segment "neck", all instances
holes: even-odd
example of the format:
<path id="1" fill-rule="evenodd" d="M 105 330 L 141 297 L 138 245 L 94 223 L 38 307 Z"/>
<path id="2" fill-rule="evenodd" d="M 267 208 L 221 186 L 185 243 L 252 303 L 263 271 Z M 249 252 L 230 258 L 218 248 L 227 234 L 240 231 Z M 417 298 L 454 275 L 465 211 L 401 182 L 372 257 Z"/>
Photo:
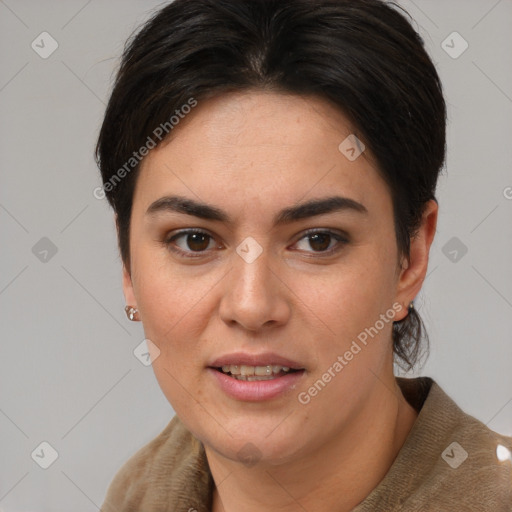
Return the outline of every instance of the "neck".
<path id="1" fill-rule="evenodd" d="M 216 487 L 214 491 L 212 512 L 233 512 L 239 510 L 250 512 L 259 512 L 265 507 L 278 512 L 295 512 L 302 509 L 313 512 L 329 509 L 339 512 L 348 512 L 365 499 L 384 477 L 395 459 L 417 417 L 417 413 L 405 400 L 394 377 L 383 385 L 378 384 L 371 400 L 348 427 L 317 449 L 299 459 L 279 465 L 258 465 L 249 469 L 239 463 L 225 458 L 206 447 L 206 453 Z"/>

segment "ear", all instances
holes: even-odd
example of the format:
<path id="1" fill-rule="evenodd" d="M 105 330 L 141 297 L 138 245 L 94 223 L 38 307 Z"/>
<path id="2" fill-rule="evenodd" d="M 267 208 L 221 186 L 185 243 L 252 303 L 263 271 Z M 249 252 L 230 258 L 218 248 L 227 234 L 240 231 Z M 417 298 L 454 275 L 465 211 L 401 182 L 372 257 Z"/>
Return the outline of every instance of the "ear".
<path id="1" fill-rule="evenodd" d="M 130 269 L 125 262 L 123 262 L 122 277 L 123 292 L 125 299 L 125 304 L 133 307 L 137 308 L 137 302 L 135 298 L 132 281 Z M 119 223 L 117 215 L 115 217 L 116 230 L 118 239 L 119 239 Z"/>
<path id="2" fill-rule="evenodd" d="M 123 282 L 123 291 L 126 303 L 126 305 L 132 306 L 138 309 L 137 303 L 134 292 L 133 287 L 132 281 L 130 273 L 125 264 L 123 264 L 122 278 Z"/>
<path id="3" fill-rule="evenodd" d="M 419 292 L 425 279 L 428 265 L 430 248 L 435 235 L 438 215 L 438 203 L 434 200 L 430 200 L 426 205 L 425 210 L 422 216 L 421 224 L 416 234 L 410 241 L 410 257 L 408 262 L 406 258 L 404 259 L 397 284 L 397 291 L 395 300 L 402 305 L 402 310 L 397 314 L 396 321 L 403 319 L 407 314 L 409 304 L 416 296 Z"/>

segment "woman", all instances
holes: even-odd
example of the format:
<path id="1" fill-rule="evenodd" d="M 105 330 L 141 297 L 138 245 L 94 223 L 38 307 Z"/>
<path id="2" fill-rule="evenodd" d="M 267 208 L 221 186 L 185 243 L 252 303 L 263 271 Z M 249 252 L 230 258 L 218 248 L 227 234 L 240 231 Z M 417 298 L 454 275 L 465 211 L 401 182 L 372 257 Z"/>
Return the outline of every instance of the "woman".
<path id="1" fill-rule="evenodd" d="M 160 434 L 126 463 L 111 483 L 102 511 L 318 511 L 512 510 L 511 439 L 496 433 L 465 413 L 428 377 L 408 379 L 394 377 L 393 361 L 411 369 L 422 352 L 422 322 L 412 303 L 423 285 L 437 220 L 436 181 L 445 156 L 445 104 L 438 75 L 416 32 L 399 10 L 379 0 L 177 0 L 159 11 L 127 45 L 96 147 L 106 195 L 115 212 L 123 267 L 123 282 L 128 319 L 143 323 L 155 376 L 177 415 Z"/>

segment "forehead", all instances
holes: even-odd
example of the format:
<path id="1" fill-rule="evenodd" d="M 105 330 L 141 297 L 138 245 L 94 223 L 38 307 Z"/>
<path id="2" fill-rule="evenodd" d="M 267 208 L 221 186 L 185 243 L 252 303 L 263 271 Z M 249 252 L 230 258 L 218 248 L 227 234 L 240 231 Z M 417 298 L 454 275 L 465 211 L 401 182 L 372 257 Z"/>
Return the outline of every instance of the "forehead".
<path id="1" fill-rule="evenodd" d="M 390 196 L 387 187 L 377 171 L 368 149 L 354 160 L 349 159 L 344 151 L 347 143 L 351 144 L 355 131 L 344 115 L 323 99 L 267 92 L 246 92 L 229 94 L 202 102 L 174 128 L 170 138 L 151 152 L 142 163 L 136 190 L 136 202 L 141 202 L 147 206 L 161 195 L 178 193 L 240 208 L 249 201 L 253 204 L 277 209 L 311 196 L 331 195 L 335 192 L 363 203 L 368 203 L 385 208 L 390 206 Z"/>

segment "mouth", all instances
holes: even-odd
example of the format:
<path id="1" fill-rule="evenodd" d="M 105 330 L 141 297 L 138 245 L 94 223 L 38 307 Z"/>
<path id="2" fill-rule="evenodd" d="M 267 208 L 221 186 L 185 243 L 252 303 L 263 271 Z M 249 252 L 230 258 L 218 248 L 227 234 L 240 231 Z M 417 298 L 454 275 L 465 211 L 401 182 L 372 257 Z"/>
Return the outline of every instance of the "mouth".
<path id="1" fill-rule="evenodd" d="M 242 381 L 264 381 L 277 379 L 293 373 L 304 372 L 304 368 L 293 368 L 276 364 L 272 364 L 261 366 L 254 366 L 238 364 L 230 364 L 217 367 L 213 367 L 213 369 L 226 375 L 234 379 Z"/>
<path id="2" fill-rule="evenodd" d="M 285 396 L 297 387 L 306 374 L 306 369 L 302 364 L 277 354 L 268 352 L 257 354 L 239 352 L 224 355 L 210 362 L 208 369 L 214 378 L 215 385 L 228 396 L 238 401 L 259 402 L 275 399 Z"/>

